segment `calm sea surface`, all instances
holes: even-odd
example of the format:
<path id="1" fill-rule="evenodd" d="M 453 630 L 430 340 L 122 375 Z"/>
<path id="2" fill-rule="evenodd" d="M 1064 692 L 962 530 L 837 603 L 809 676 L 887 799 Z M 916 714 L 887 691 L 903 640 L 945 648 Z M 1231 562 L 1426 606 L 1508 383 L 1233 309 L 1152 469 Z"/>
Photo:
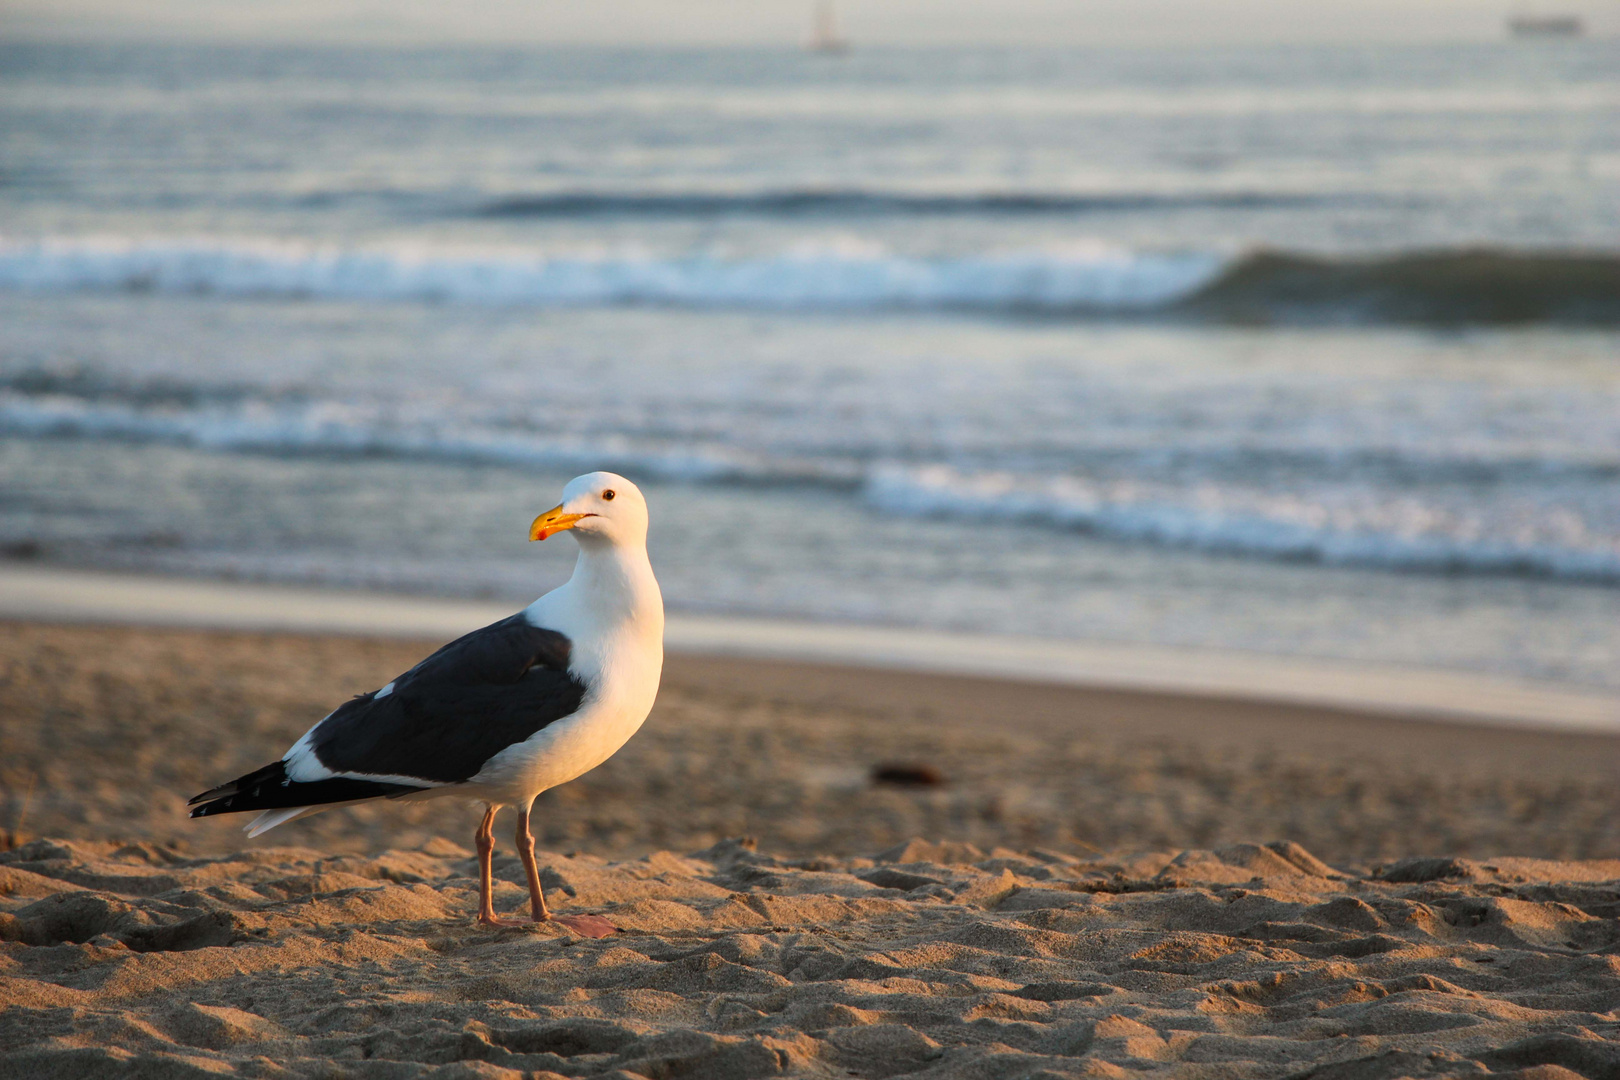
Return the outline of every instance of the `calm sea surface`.
<path id="1" fill-rule="evenodd" d="M 567 574 L 571 544 L 527 545 L 526 525 L 574 472 L 611 467 L 641 482 L 655 508 L 654 555 L 671 607 L 1435 664 L 1620 687 L 1620 45 L 1552 40 L 1494 46 L 1022 51 L 666 52 L 0 45 L 0 551 L 58 562 L 528 599 Z"/>

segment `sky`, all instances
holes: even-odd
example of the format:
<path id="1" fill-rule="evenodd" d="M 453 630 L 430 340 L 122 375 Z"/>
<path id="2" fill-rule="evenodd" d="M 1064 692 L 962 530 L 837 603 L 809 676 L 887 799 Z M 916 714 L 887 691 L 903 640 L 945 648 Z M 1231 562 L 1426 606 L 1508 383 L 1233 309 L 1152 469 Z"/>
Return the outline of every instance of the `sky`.
<path id="1" fill-rule="evenodd" d="M 657 45 L 795 45 L 809 37 L 813 0 L 379 0 L 0 0 L 0 39 L 136 39 L 415 43 L 455 41 L 522 44 Z M 1580 14 L 1594 35 L 1620 36 L 1620 0 L 836 0 L 841 29 L 857 45 L 885 46 L 975 44 L 1175 44 L 1263 42 L 1380 42 L 1500 39 L 1508 14 Z"/>

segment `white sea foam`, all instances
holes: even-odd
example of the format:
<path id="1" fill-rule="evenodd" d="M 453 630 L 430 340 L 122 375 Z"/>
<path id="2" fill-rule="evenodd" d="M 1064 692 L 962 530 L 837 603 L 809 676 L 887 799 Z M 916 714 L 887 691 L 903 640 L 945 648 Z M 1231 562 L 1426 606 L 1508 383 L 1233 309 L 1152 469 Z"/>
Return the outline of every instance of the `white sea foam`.
<path id="1" fill-rule="evenodd" d="M 770 459 L 723 447 L 671 446 L 609 434 L 590 437 L 552 437 L 530 432 L 470 427 L 451 418 L 440 424 L 394 424 L 370 408 L 329 401 L 281 407 L 260 402 L 193 409 L 149 409 L 116 402 L 91 402 L 65 395 L 31 396 L 0 390 L 0 435 L 104 438 L 166 443 L 226 452 L 377 454 L 458 461 L 472 461 L 560 470 L 610 468 L 688 482 L 756 481 L 850 483 L 856 479 L 848 465 L 800 458 Z"/>
<path id="2" fill-rule="evenodd" d="M 264 241 L 80 239 L 0 240 L 0 288 L 34 291 L 125 290 L 263 297 L 430 301 L 513 305 L 665 304 L 704 307 L 753 307 L 774 309 L 957 308 L 1004 310 L 1132 310 L 1158 307 L 1189 296 L 1213 280 L 1229 261 L 1214 253 L 1140 253 L 1093 244 L 955 258 L 925 258 L 897 255 L 867 247 L 798 248 L 772 255 L 733 258 L 700 252 L 667 256 L 633 252 L 546 254 L 441 251 L 417 248 L 340 249 Z"/>
<path id="3" fill-rule="evenodd" d="M 1467 513 L 1412 499 L 1314 490 L 1309 493 L 1272 493 L 1210 484 L 1191 488 L 1128 482 L 1101 484 L 1074 477 L 1036 478 L 997 473 L 966 473 L 944 466 L 881 466 L 872 471 L 862 492 L 869 503 L 888 511 L 909 514 L 1043 523 L 1115 538 L 1228 554 L 1405 570 L 1526 574 L 1607 583 L 1620 582 L 1620 538 L 1593 534 L 1579 519 L 1567 514 L 1510 525 L 1487 523 Z"/>
<path id="4" fill-rule="evenodd" d="M 724 319 L 725 334 L 684 339 L 694 320 L 657 312 L 556 312 L 542 320 L 450 306 L 424 315 L 406 305 L 371 305 L 344 315 L 372 328 L 363 348 L 329 335 L 330 313 L 309 306 L 244 305 L 217 323 L 196 318 L 193 304 L 88 298 L 45 305 L 104 328 L 84 341 L 117 341 L 120 353 L 48 356 L 27 317 L 40 303 L 13 295 L 0 380 L 0 434 L 155 442 L 214 451 L 489 462 L 561 473 L 597 468 L 705 484 L 814 482 L 826 493 L 862 491 L 872 504 L 916 515 L 992 512 L 1003 519 L 1251 557 L 1620 583 L 1620 514 L 1614 501 L 1616 396 L 1603 364 L 1602 340 L 1541 335 L 1529 359 L 1521 337 L 1351 339 L 1339 334 L 1191 335 L 1119 330 L 1009 335 L 998 326 L 812 319 L 786 337 L 758 336 L 752 319 Z M 842 258 L 880 258 L 851 247 Z"/>
<path id="5" fill-rule="evenodd" d="M 1074 529 L 1108 537 L 1249 557 L 1426 571 L 1532 575 L 1620 584 L 1620 536 L 1580 509 L 1591 479 L 1579 471 L 1565 478 L 1573 487 L 1551 505 L 1500 492 L 1490 501 L 1450 493 L 1445 465 L 1422 491 L 1327 477 L 1280 487 L 1234 476 L 1173 479 L 1149 471 L 1134 479 L 1094 479 L 1078 467 L 1055 477 L 934 465 L 861 464 L 861 454 L 782 454 L 707 440 L 607 432 L 562 435 L 474 420 L 458 413 L 403 415 L 379 402 L 329 400 L 279 402 L 255 398 L 190 406 L 150 405 L 62 393 L 35 394 L 0 389 L 0 435 L 105 438 L 176 444 L 214 451 L 382 455 L 452 461 L 474 461 L 561 471 L 605 467 L 666 479 L 702 483 L 808 482 L 859 491 L 872 506 L 908 515 L 986 518 Z M 1558 481 L 1556 470 L 1544 470 L 1546 484 Z"/>

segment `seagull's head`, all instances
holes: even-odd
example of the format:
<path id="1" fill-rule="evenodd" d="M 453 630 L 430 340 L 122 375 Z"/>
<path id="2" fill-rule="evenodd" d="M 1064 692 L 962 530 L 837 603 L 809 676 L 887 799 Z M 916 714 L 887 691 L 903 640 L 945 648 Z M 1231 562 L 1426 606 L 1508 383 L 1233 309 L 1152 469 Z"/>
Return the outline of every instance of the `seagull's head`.
<path id="1" fill-rule="evenodd" d="M 601 543 L 612 545 L 645 544 L 648 528 L 648 509 L 641 491 L 626 478 L 610 472 L 594 472 L 574 479 L 565 486 L 561 504 L 535 518 L 530 530 L 530 541 L 539 541 L 564 530 L 572 530 L 582 544 Z"/>

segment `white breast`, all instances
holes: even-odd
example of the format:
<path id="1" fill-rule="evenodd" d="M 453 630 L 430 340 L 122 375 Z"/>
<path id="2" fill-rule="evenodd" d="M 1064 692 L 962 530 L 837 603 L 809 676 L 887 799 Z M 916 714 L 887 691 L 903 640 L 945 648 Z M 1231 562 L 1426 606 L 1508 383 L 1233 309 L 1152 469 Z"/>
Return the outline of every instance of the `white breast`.
<path id="1" fill-rule="evenodd" d="M 581 593 L 577 579 L 537 600 L 525 613 L 533 624 L 561 632 L 572 641 L 569 671 L 588 688 L 579 708 L 572 716 L 551 724 L 492 758 L 461 792 L 498 803 L 527 806 L 538 793 L 567 782 L 605 762 L 637 732 L 653 706 L 660 680 L 663 656 L 663 613 L 655 582 L 651 587 L 651 601 L 620 606 Z"/>

